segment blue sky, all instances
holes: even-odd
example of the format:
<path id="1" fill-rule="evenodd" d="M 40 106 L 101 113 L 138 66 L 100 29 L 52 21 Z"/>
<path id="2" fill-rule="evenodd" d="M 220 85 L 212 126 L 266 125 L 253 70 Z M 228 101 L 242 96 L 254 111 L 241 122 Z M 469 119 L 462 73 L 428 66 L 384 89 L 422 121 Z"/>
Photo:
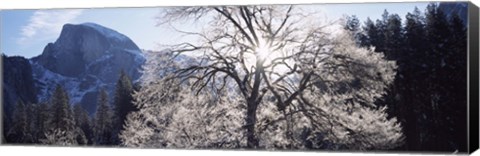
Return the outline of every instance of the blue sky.
<path id="1" fill-rule="evenodd" d="M 1 52 L 9 56 L 16 55 L 24 56 L 28 58 L 40 55 L 47 43 L 54 42 L 59 35 L 62 27 L 66 23 L 70 23 L 77 24 L 87 22 L 93 22 L 113 29 L 128 36 L 142 49 L 159 50 L 158 44 L 171 44 L 183 38 L 166 26 L 156 26 L 155 18 L 163 8 L 99 8 L 97 9 L 61 9 L 39 10 L 1 10 L 0 13 L 1 24 L 0 47 Z M 312 5 L 308 7 L 318 7 L 330 20 L 334 20 L 345 15 L 355 15 L 363 22 L 369 17 L 372 19 L 379 19 L 385 8 L 391 13 L 397 13 L 404 19 L 406 12 L 411 12 L 416 5 L 422 12 L 429 3 L 419 2 L 417 3 L 370 3 L 348 4 L 332 4 Z M 187 29 L 190 27 L 198 27 L 198 25 L 193 25 L 187 24 L 182 26 Z"/>

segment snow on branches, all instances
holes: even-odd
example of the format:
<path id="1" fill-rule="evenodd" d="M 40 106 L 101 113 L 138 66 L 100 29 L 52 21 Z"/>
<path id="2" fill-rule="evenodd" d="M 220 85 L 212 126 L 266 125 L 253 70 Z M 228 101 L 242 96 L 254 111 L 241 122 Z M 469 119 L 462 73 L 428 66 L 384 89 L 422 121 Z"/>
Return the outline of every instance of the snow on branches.
<path id="1" fill-rule="evenodd" d="M 207 29 L 202 32 L 182 32 L 199 37 L 199 43 L 181 43 L 171 46 L 168 51 L 152 53 L 144 68 L 144 82 L 141 88 L 134 96 L 136 105 L 140 110 L 129 115 L 125 131 L 120 135 L 125 146 L 140 147 L 212 148 L 321 149 L 351 149 L 358 150 L 395 148 L 403 142 L 403 136 L 401 127 L 395 118 L 387 119 L 384 107 L 375 106 L 374 102 L 385 94 L 385 90 L 393 81 L 396 68 L 395 62 L 386 60 L 383 55 L 372 50 L 358 47 L 350 35 L 335 22 L 323 23 L 311 22 L 322 20 L 313 14 L 307 13 L 297 6 L 239 6 L 229 7 L 220 6 L 216 7 L 188 7 L 172 8 L 164 12 L 160 24 L 168 23 L 180 19 L 208 20 Z M 179 58 L 191 60 L 181 62 Z"/>

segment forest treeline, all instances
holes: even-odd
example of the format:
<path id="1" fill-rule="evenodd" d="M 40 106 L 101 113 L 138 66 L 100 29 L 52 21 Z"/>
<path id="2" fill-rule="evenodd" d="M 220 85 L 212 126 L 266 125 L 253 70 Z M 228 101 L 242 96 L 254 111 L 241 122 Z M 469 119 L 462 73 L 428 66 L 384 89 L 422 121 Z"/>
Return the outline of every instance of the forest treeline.
<path id="1" fill-rule="evenodd" d="M 132 103 L 132 96 L 134 89 L 131 80 L 122 70 L 120 76 L 117 82 L 115 92 L 113 98 L 109 98 L 106 90 L 102 89 L 99 92 L 97 109 L 95 115 L 89 116 L 86 110 L 79 104 L 72 105 L 69 100 L 68 91 L 58 84 L 47 102 L 39 103 L 24 103 L 21 99 L 16 103 L 11 123 L 11 127 L 6 127 L 5 138 L 7 143 L 33 144 L 48 145 L 93 145 L 97 146 L 120 145 L 120 140 L 118 135 L 123 128 L 124 122 L 128 113 L 136 110 Z"/>
<path id="2" fill-rule="evenodd" d="M 355 15 L 347 17 L 345 28 L 354 34 L 357 44 L 364 47 L 373 47 L 378 52 L 384 52 L 387 58 L 397 62 L 398 68 L 394 83 L 390 86 L 387 96 L 376 103 L 388 105 L 388 115 L 397 118 L 402 124 L 406 142 L 399 150 L 420 151 L 467 151 L 467 145 L 467 29 L 465 25 L 466 21 L 460 17 L 459 12 L 448 14 L 441 9 L 438 4 L 432 3 L 427 6 L 424 12 L 417 8 L 406 14 L 403 21 L 398 14 L 390 14 L 386 9 L 381 18 L 373 22 L 369 17 L 362 25 Z"/>

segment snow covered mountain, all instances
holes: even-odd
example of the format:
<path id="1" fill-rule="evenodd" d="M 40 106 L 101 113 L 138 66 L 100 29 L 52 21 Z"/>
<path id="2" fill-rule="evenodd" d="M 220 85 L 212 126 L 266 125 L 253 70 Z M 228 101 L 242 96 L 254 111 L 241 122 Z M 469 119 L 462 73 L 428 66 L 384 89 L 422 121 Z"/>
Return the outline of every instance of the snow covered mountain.
<path id="1" fill-rule="evenodd" d="M 94 23 L 85 23 L 76 25 L 70 24 L 65 24 L 58 39 L 53 43 L 48 44 L 41 55 L 40 55 L 29 60 L 32 67 L 32 74 L 35 81 L 38 101 L 40 102 L 48 100 L 56 85 L 58 84 L 63 86 L 70 96 L 70 102 L 73 104 L 81 104 L 91 115 L 96 111 L 97 93 L 101 88 L 106 89 L 111 99 L 113 95 L 116 83 L 122 69 L 135 82 L 141 75 L 140 68 L 146 62 L 142 52 L 134 42 L 126 36 L 116 31 Z"/>

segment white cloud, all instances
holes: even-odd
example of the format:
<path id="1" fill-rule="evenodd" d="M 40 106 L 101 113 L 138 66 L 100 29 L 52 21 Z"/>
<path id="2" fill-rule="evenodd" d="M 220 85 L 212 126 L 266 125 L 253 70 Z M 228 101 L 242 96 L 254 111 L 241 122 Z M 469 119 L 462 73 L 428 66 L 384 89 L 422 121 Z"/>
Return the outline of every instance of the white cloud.
<path id="1" fill-rule="evenodd" d="M 58 37 L 63 25 L 67 23 L 73 22 L 82 12 L 84 10 L 78 9 L 74 9 L 72 10 L 40 10 L 35 12 L 30 18 L 27 24 L 22 27 L 20 37 L 17 43 L 22 44 L 26 44 L 41 40 L 52 39 Z"/>

